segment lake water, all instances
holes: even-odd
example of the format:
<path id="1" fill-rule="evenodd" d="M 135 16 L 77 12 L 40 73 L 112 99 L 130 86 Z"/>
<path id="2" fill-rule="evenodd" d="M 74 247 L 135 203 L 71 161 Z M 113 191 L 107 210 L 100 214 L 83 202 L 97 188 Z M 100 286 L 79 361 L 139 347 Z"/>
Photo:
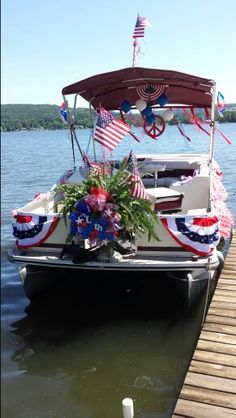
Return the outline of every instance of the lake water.
<path id="1" fill-rule="evenodd" d="M 135 418 L 166 418 L 171 416 L 189 364 L 199 334 L 204 304 L 204 295 L 190 312 L 186 311 L 168 283 L 161 277 L 154 275 L 107 275 L 102 278 L 86 273 L 71 277 L 66 272 L 64 278 L 46 292 L 30 302 L 24 294 L 15 266 L 7 261 L 7 252 L 14 243 L 11 228 L 11 211 L 29 201 L 37 193 L 47 191 L 66 170 L 73 167 L 70 141 L 66 131 L 2 133 L 2 349 L 2 418 L 122 418 L 122 398 L 130 397 L 134 400 Z M 119 146 L 113 156 L 120 156 L 131 149 L 140 153 L 145 152 L 150 153 L 207 152 L 209 138 L 189 125 L 184 128 L 193 141 L 187 143 L 174 126 L 168 128 L 158 141 L 144 137 L 140 144 L 127 136 Z M 224 124 L 219 127 L 234 143 L 229 146 L 222 137 L 216 135 L 215 156 L 224 174 L 223 180 L 229 194 L 228 204 L 236 219 L 236 124 Z M 89 131 L 81 130 L 78 134 L 81 146 L 85 150 Z"/>

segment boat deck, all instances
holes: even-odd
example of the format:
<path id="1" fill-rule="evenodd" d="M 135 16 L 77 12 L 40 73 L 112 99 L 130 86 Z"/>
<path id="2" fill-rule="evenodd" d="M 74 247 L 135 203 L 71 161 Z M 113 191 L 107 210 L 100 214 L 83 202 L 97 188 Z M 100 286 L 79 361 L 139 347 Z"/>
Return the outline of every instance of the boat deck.
<path id="1" fill-rule="evenodd" d="M 190 271 L 196 269 L 205 269 L 209 261 L 209 259 L 205 257 L 194 257 L 191 255 L 180 256 L 179 252 L 176 256 L 158 256 L 142 255 L 126 256 L 122 257 L 119 253 L 115 256 L 108 260 L 108 258 L 83 262 L 78 259 L 76 263 L 73 263 L 70 256 L 61 258 L 60 259 L 58 250 L 51 249 L 51 251 L 48 251 L 43 248 L 38 247 L 35 249 L 23 251 L 16 248 L 8 253 L 9 260 L 15 262 L 48 267 L 52 267 L 89 270 L 89 269 L 118 270 L 128 270 L 137 271 L 141 270 L 150 271 L 174 271 L 181 270 Z M 216 254 L 214 254 L 210 257 L 212 269 L 217 267 L 218 263 L 218 259 Z"/>
<path id="2" fill-rule="evenodd" d="M 205 418 L 215 417 L 219 418 L 232 417 L 236 417 L 236 234 L 234 234 L 224 266 L 222 270 L 212 299 L 207 314 L 196 348 L 172 417 L 188 417 Z"/>

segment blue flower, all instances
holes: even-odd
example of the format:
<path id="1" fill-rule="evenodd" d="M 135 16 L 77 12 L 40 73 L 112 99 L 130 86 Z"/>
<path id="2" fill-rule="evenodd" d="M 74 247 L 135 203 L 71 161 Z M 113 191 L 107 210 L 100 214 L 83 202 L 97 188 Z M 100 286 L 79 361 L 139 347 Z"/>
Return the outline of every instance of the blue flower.
<path id="1" fill-rule="evenodd" d="M 89 223 L 85 228 L 81 228 L 80 230 L 81 236 L 82 234 L 83 239 L 87 239 L 88 238 L 90 234 L 93 229 L 93 227 L 92 223 Z"/>
<path id="2" fill-rule="evenodd" d="M 75 222 L 77 220 L 78 216 L 79 215 L 75 212 L 72 212 L 69 217 L 69 219 L 73 222 Z"/>
<path id="3" fill-rule="evenodd" d="M 89 210 L 87 206 L 83 200 L 81 200 L 77 202 L 76 206 L 76 210 L 83 213 L 88 214 L 89 214 Z"/>

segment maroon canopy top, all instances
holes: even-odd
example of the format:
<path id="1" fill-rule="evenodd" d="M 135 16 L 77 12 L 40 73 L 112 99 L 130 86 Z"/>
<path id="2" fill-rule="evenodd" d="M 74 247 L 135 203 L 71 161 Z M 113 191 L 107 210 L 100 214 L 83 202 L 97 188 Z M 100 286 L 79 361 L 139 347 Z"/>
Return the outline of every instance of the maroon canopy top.
<path id="1" fill-rule="evenodd" d="M 93 76 L 70 85 L 63 88 L 62 95 L 77 94 L 89 102 L 95 108 L 100 106 L 110 110 L 120 109 L 122 102 L 127 100 L 133 107 L 136 101 L 140 98 L 137 92 L 137 87 L 146 84 L 162 85 L 166 86 L 164 92 L 168 98 L 168 105 L 173 104 L 178 104 L 191 105 L 197 107 L 211 106 L 212 96 L 212 88 L 215 84 L 213 80 L 208 79 L 195 76 L 175 71 L 143 68 L 139 67 L 130 67 Z"/>

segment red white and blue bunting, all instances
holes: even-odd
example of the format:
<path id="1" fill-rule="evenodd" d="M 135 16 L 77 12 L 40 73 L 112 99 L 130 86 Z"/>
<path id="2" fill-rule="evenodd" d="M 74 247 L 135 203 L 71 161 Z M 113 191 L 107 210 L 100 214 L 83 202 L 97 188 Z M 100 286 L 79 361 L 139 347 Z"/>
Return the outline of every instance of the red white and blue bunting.
<path id="1" fill-rule="evenodd" d="M 18 212 L 14 216 L 15 220 L 12 224 L 13 230 L 13 234 L 17 239 L 16 244 L 18 248 L 25 248 L 29 247 L 38 246 L 44 242 L 51 234 L 54 230 L 58 223 L 59 218 L 54 215 L 40 215 Z"/>
<path id="2" fill-rule="evenodd" d="M 219 228 L 221 236 L 226 239 L 230 237 L 232 233 L 234 222 L 233 216 L 231 212 L 227 206 L 225 202 L 227 200 L 228 194 L 222 182 L 222 178 L 223 174 L 218 164 L 213 160 L 211 172 L 211 180 L 212 184 L 211 191 L 211 198 L 213 207 L 216 215 L 219 219 Z"/>
<path id="3" fill-rule="evenodd" d="M 185 217 L 175 217 L 161 218 L 162 223 L 177 243 L 189 251 L 200 256 L 205 256 L 210 255 L 219 242 L 220 238 L 219 230 L 218 225 L 218 219 L 216 216 L 212 217 L 197 217 L 187 216 Z"/>

